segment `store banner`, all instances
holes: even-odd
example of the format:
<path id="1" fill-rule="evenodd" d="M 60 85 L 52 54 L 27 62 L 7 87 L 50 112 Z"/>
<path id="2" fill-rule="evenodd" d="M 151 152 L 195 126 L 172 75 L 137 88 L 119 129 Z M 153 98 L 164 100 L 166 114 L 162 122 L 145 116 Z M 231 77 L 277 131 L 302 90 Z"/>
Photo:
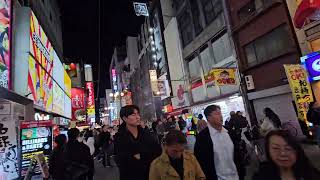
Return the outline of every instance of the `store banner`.
<path id="1" fill-rule="evenodd" d="M 52 121 L 22 121 L 20 124 L 21 138 L 20 136 L 21 156 L 21 176 L 25 176 L 27 174 L 29 167 L 33 160 L 35 160 L 36 156 L 40 154 L 44 154 L 47 164 L 52 150 Z M 34 171 L 34 175 L 38 175 L 42 174 L 42 172 L 41 168 L 38 163 Z"/>
<path id="2" fill-rule="evenodd" d="M 159 90 L 159 84 L 157 76 L 157 74 L 156 70 L 149 70 L 149 74 L 150 78 L 151 87 L 153 95 L 154 96 L 161 96 L 161 92 Z"/>
<path id="3" fill-rule="evenodd" d="M 0 51 L 1 49 L 0 58 L 0 86 L 5 88 L 9 88 L 10 84 L 10 74 L 11 54 L 11 48 L 10 50 L 11 44 L 11 0 L 0 0 L 0 10 L 1 8 L 0 15 L 0 42 L 1 46 Z"/>
<path id="4" fill-rule="evenodd" d="M 232 85 L 236 85 L 236 69 L 213 69 L 211 73 L 210 74 L 212 74 L 213 73 L 215 81 L 215 84 L 218 86 Z M 211 78 L 212 75 L 210 75 Z"/>
<path id="5" fill-rule="evenodd" d="M 88 118 L 94 118 L 95 116 L 95 101 L 94 90 L 94 86 L 93 82 L 86 82 L 86 90 L 88 91 L 87 104 L 87 112 Z"/>
<path id="6" fill-rule="evenodd" d="M 10 114 L 10 110 L 11 108 L 9 103 L 7 104 L 1 104 L 2 106 L 6 106 L 9 111 L 8 111 L 7 115 L 0 115 L 0 148 L 1 146 L 0 154 L 1 164 L 0 162 L 1 173 L 5 178 L 3 179 L 15 179 L 19 177 L 18 153 L 17 146 L 17 135 L 15 122 Z"/>
<path id="7" fill-rule="evenodd" d="M 289 83 L 290 86 L 292 91 L 293 98 L 295 101 L 297 109 L 298 114 L 298 118 L 306 121 L 306 114 L 308 110 L 308 105 L 309 103 L 314 101 L 312 93 L 312 90 L 309 81 L 307 80 L 308 78 L 306 70 L 304 69 L 302 65 L 296 64 L 293 64 L 289 65 L 284 65 L 284 66 Z"/>
<path id="8" fill-rule="evenodd" d="M 71 91 L 72 98 L 71 98 L 72 116 L 72 120 L 82 122 L 86 120 L 86 113 L 85 108 L 84 89 L 76 88 L 72 88 L 72 93 Z"/>

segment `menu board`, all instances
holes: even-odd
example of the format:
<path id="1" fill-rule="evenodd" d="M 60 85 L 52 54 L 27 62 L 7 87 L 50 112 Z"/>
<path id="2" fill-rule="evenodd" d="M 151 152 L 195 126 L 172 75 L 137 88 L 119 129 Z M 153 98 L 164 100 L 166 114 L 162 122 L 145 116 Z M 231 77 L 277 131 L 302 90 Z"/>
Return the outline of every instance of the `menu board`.
<path id="1" fill-rule="evenodd" d="M 49 156 L 51 154 L 52 148 L 52 121 L 22 121 L 20 125 L 21 135 L 20 141 L 21 149 L 21 176 L 25 176 L 32 161 L 37 155 L 42 154 L 44 155 L 46 162 L 48 162 Z M 41 169 L 38 164 L 34 171 L 35 175 L 37 175 L 41 174 Z"/>

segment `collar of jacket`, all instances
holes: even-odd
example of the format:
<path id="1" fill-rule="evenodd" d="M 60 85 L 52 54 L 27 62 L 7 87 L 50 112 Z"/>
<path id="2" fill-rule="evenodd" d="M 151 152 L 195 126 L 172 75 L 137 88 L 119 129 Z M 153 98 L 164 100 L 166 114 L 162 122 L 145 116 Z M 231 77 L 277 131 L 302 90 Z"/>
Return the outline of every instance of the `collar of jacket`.
<path id="1" fill-rule="evenodd" d="M 175 169 L 171 166 L 170 162 L 169 157 L 165 152 L 165 150 L 163 150 L 163 151 L 160 157 L 159 158 L 161 162 L 162 160 L 162 163 L 166 164 L 165 169 L 166 174 L 170 176 L 172 176 L 179 177 L 179 176 Z M 191 159 L 190 155 L 188 155 L 185 151 L 183 154 L 183 162 L 184 172 L 184 176 L 186 176 L 187 171 L 185 169 L 185 163 Z"/>

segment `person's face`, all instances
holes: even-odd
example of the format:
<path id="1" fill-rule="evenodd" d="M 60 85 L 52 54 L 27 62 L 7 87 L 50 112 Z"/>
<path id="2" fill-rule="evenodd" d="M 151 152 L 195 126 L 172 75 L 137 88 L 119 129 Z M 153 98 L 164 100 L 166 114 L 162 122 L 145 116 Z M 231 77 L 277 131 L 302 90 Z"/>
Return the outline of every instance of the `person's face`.
<path id="1" fill-rule="evenodd" d="M 181 158 L 184 151 L 184 145 L 182 144 L 175 144 L 173 145 L 169 145 L 171 146 L 167 145 L 166 144 L 165 149 L 168 156 L 174 159 L 178 159 Z"/>
<path id="2" fill-rule="evenodd" d="M 128 117 L 124 117 L 125 122 L 129 125 L 132 126 L 138 126 L 140 123 L 140 117 L 139 112 L 135 109 L 133 114 L 129 115 Z"/>
<path id="3" fill-rule="evenodd" d="M 270 156 L 273 162 L 280 168 L 280 167 L 285 168 L 291 168 L 295 164 L 297 159 L 296 155 L 296 151 L 290 146 L 287 143 L 282 137 L 278 136 L 275 135 L 275 136 L 270 137 L 270 144 L 269 146 Z"/>
<path id="4" fill-rule="evenodd" d="M 223 123 L 223 117 L 220 109 L 218 109 L 216 110 L 211 112 L 210 116 L 208 118 L 209 123 L 213 126 L 216 127 L 222 127 Z"/>

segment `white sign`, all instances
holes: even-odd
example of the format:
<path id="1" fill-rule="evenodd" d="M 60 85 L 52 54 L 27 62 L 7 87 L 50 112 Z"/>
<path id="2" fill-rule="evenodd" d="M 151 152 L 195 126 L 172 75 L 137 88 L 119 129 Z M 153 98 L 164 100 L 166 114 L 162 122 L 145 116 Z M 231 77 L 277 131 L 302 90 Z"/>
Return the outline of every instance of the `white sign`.
<path id="1" fill-rule="evenodd" d="M 143 3 L 133 2 L 135 12 L 137 16 L 149 16 L 148 8 L 146 3 Z"/>
<path id="2" fill-rule="evenodd" d="M 34 117 L 36 121 L 50 120 L 50 115 L 41 114 L 39 113 L 35 113 Z"/>

